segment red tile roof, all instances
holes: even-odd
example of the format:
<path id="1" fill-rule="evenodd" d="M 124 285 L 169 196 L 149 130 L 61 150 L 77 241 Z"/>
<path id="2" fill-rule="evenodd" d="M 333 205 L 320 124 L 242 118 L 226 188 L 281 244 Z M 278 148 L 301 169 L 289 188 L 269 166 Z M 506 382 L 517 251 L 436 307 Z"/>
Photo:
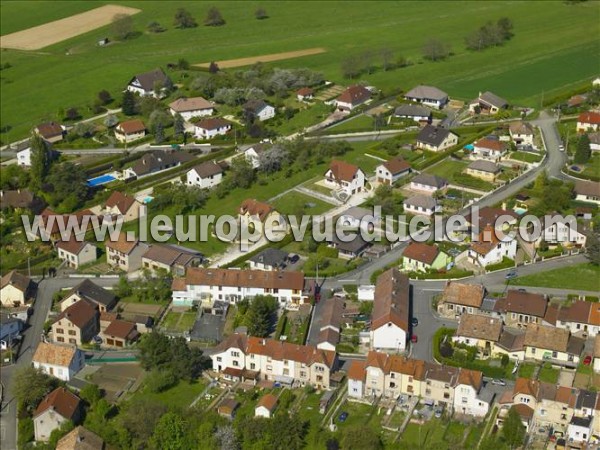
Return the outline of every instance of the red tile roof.
<path id="1" fill-rule="evenodd" d="M 333 160 L 330 165 L 329 169 L 332 173 L 333 177 L 337 180 L 350 182 L 353 180 L 359 169 L 356 165 L 339 160 Z"/>
<path id="2" fill-rule="evenodd" d="M 406 161 L 402 158 L 398 157 L 387 161 L 382 164 L 389 170 L 391 174 L 398 174 L 410 169 L 411 165 Z"/>
<path id="3" fill-rule="evenodd" d="M 374 305 L 372 315 L 372 329 L 374 330 L 390 322 L 404 330 L 408 330 L 409 310 L 409 278 L 394 268 L 385 272 L 378 277 L 376 283 L 374 301 Z"/>
<path id="4" fill-rule="evenodd" d="M 116 207 L 121 214 L 124 215 L 128 212 L 132 205 L 134 205 L 137 201 L 134 197 L 117 191 L 114 191 L 111 195 L 106 201 L 105 205 L 109 208 Z"/>
<path id="5" fill-rule="evenodd" d="M 419 242 L 411 241 L 407 248 L 403 251 L 403 257 L 409 258 L 423 263 L 429 265 L 433 263 L 440 252 L 438 248 L 434 245 L 430 245 L 423 243 Z"/>
<path id="6" fill-rule="evenodd" d="M 187 285 L 221 286 L 240 287 L 250 287 L 272 289 L 288 289 L 303 290 L 304 286 L 304 273 L 295 271 L 276 271 L 246 270 L 191 267 L 187 271 L 185 279 Z"/>
<path id="7" fill-rule="evenodd" d="M 226 127 L 231 127 L 231 123 L 225 119 L 219 118 L 206 118 L 208 119 L 203 119 L 196 122 L 195 126 L 202 129 L 207 130 L 213 130 Z"/>
<path id="8" fill-rule="evenodd" d="M 350 366 L 348 370 L 348 379 L 354 380 L 365 381 L 366 375 L 366 361 L 352 360 Z"/>
<path id="9" fill-rule="evenodd" d="M 338 102 L 348 103 L 353 105 L 357 105 L 363 103 L 368 100 L 371 96 L 371 92 L 363 86 L 358 85 L 354 85 L 347 88 L 337 99 Z"/>
<path id="10" fill-rule="evenodd" d="M 506 143 L 494 139 L 482 138 L 473 145 L 476 147 L 480 147 L 488 149 L 494 151 L 499 152 L 503 152 L 506 148 Z"/>
<path id="11" fill-rule="evenodd" d="M 600 113 L 599 113 L 591 111 L 589 112 L 585 112 L 580 114 L 578 118 L 578 122 L 582 123 L 591 124 L 600 124 Z"/>
<path id="12" fill-rule="evenodd" d="M 264 407 L 271 412 L 273 412 L 277 404 L 278 400 L 274 395 L 270 394 L 266 394 L 257 402 L 257 407 Z"/>
<path id="13" fill-rule="evenodd" d="M 242 202 L 239 209 L 239 214 L 244 215 L 257 216 L 263 222 L 267 217 L 273 210 L 273 209 L 269 204 L 252 199 L 247 199 Z"/>
<path id="14" fill-rule="evenodd" d="M 38 406 L 34 414 L 34 418 L 51 408 L 57 413 L 66 419 L 70 419 L 74 418 L 78 410 L 80 403 L 80 398 L 63 387 L 59 387 L 45 397 Z"/>
<path id="15" fill-rule="evenodd" d="M 117 130 L 125 134 L 134 134 L 139 133 L 145 130 L 146 128 L 143 122 L 137 118 L 133 120 L 127 121 L 121 123 L 117 126 Z"/>
<path id="16" fill-rule="evenodd" d="M 118 319 L 111 322 L 107 328 L 103 332 L 104 335 L 119 338 L 125 340 L 129 339 L 130 340 L 134 338 L 136 334 L 136 324 Z"/>

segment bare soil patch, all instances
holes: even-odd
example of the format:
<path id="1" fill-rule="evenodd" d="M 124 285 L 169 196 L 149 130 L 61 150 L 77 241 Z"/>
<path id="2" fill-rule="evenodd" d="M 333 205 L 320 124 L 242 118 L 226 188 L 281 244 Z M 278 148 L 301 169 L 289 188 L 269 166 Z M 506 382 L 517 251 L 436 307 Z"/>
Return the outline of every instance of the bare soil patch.
<path id="1" fill-rule="evenodd" d="M 117 306 L 121 309 L 122 313 L 129 314 L 136 314 L 149 316 L 154 317 L 160 316 L 165 307 L 164 305 L 156 304 L 157 305 L 140 303 L 128 302 L 119 302 Z"/>
<path id="2" fill-rule="evenodd" d="M 105 391 L 107 400 L 112 403 L 120 399 L 126 393 L 131 390 L 143 374 L 141 366 L 137 363 L 112 363 L 108 364 L 103 364 L 92 376 L 92 382 L 96 384 Z"/>
<path id="3" fill-rule="evenodd" d="M 220 69 L 239 67 L 250 65 L 260 62 L 269 62 L 319 54 L 327 52 L 324 48 L 309 48 L 309 49 L 264 55 L 260 56 L 235 59 L 230 60 L 218 61 L 216 63 Z M 210 62 L 206 63 L 196 64 L 197 67 L 209 68 Z"/>
<path id="4" fill-rule="evenodd" d="M 21 50 L 37 50 L 71 38 L 109 24 L 110 24 L 116 14 L 134 15 L 142 11 L 139 9 L 115 5 L 106 5 L 101 7 L 82 13 L 17 32 L 0 37 L 0 47 Z"/>

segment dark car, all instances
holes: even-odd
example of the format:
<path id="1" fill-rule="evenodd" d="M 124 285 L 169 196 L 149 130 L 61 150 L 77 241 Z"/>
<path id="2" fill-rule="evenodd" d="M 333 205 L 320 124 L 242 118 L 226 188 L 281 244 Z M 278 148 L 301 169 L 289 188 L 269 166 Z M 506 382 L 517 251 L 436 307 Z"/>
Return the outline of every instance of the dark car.
<path id="1" fill-rule="evenodd" d="M 513 270 L 513 271 L 508 272 L 505 276 L 506 279 L 512 279 L 517 277 L 517 272 Z"/>
<path id="2" fill-rule="evenodd" d="M 294 264 L 299 261 L 300 258 L 298 254 L 292 254 L 288 255 L 288 261 L 292 264 Z"/>
<path id="3" fill-rule="evenodd" d="M 349 414 L 347 412 L 343 412 L 339 415 L 338 420 L 340 422 L 345 422 L 348 417 Z"/>
<path id="4" fill-rule="evenodd" d="M 413 317 L 411 321 L 412 326 L 414 327 L 418 326 L 419 322 L 417 318 L 415 317 Z"/>

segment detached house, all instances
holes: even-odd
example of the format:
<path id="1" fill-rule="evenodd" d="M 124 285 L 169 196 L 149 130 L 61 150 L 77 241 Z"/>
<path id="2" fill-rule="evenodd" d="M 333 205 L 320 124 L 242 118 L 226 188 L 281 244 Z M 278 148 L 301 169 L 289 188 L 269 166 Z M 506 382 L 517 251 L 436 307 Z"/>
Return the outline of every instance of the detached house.
<path id="1" fill-rule="evenodd" d="M 578 117 L 577 124 L 577 132 L 580 133 L 594 132 L 599 131 L 600 123 L 600 113 L 593 111 L 581 113 Z"/>
<path id="2" fill-rule="evenodd" d="M 68 381 L 85 366 L 85 357 L 83 352 L 72 345 L 62 345 L 50 343 L 43 341 L 39 343 L 32 360 L 33 367 L 37 369 L 41 369 L 44 373 L 64 381 Z"/>
<path id="3" fill-rule="evenodd" d="M 488 225 L 479 235 L 476 241 L 471 242 L 468 252 L 468 258 L 473 264 L 478 264 L 482 267 L 497 263 L 502 262 L 504 258 L 508 258 L 514 260 L 517 250 L 517 240 L 507 235 L 502 238 L 498 238 L 496 230 L 492 227 Z"/>
<path id="4" fill-rule="evenodd" d="M 69 421 L 76 423 L 82 418 L 82 410 L 81 399 L 63 387 L 59 387 L 46 396 L 39 404 L 33 415 L 34 433 L 36 441 L 47 442 L 50 438 L 52 431 L 58 429 L 65 423 Z"/>
<path id="5" fill-rule="evenodd" d="M 417 215 L 421 215 L 430 216 L 436 213 L 441 211 L 442 207 L 438 204 L 436 199 L 430 196 L 422 195 L 416 195 L 403 201 L 403 205 L 406 212 L 411 213 Z"/>
<path id="6" fill-rule="evenodd" d="M 126 272 L 133 271 L 140 269 L 142 264 L 142 256 L 147 252 L 149 248 L 148 244 L 135 240 L 131 241 L 127 240 L 126 233 L 121 232 L 117 240 L 115 241 L 110 240 L 105 241 L 105 245 L 107 262 L 110 265 Z"/>
<path id="7" fill-rule="evenodd" d="M 211 139 L 217 136 L 222 135 L 226 135 L 232 128 L 232 123 L 224 119 L 216 117 L 218 118 L 209 118 L 198 120 L 194 122 L 194 133 L 196 138 L 203 139 Z"/>
<path id="8" fill-rule="evenodd" d="M 542 232 L 535 242 L 535 246 L 539 247 L 543 240 L 550 245 L 561 245 L 564 247 L 570 247 L 574 246 L 581 247 L 585 246 L 587 239 L 586 235 L 576 230 L 577 224 L 575 220 L 571 221 L 551 218 L 545 216 L 540 219 Z"/>
<path id="9" fill-rule="evenodd" d="M 263 233 L 268 229 L 275 231 L 278 229 L 287 230 L 287 226 L 283 217 L 269 204 L 252 199 L 247 199 L 242 202 L 238 211 L 238 215 L 242 224 L 250 229 L 253 227 L 261 233 Z"/>
<path id="10" fill-rule="evenodd" d="M 529 324 L 526 331 L 524 344 L 525 348 L 525 358 L 541 361 L 550 361 L 555 364 L 566 365 L 574 367 L 579 363 L 579 359 L 584 347 L 585 340 L 577 337 L 571 336 L 569 331 L 564 329 L 536 324 Z"/>
<path id="11" fill-rule="evenodd" d="M 251 164 L 253 169 L 259 168 L 261 164 L 261 157 L 268 149 L 272 148 L 270 144 L 260 143 L 258 144 L 253 144 L 249 146 L 240 148 L 240 151 L 243 151 L 245 159 Z"/>
<path id="12" fill-rule="evenodd" d="M 42 137 L 46 142 L 51 143 L 61 142 L 65 134 L 65 129 L 59 124 L 55 122 L 47 122 L 38 125 L 34 128 L 34 132 L 38 135 Z"/>
<path id="13" fill-rule="evenodd" d="M 170 113 L 175 117 L 178 113 L 184 120 L 188 121 L 195 117 L 211 116 L 215 110 L 214 105 L 209 101 L 201 97 L 186 98 L 184 97 L 174 101 L 169 104 Z"/>
<path id="14" fill-rule="evenodd" d="M 594 203 L 600 205 L 600 183 L 596 182 L 588 181 L 581 181 L 577 180 L 575 184 L 575 188 L 574 191 L 576 195 L 576 200 L 581 202 Z"/>
<path id="15" fill-rule="evenodd" d="M 419 191 L 431 195 L 437 191 L 446 189 L 448 185 L 448 181 L 445 179 L 436 175 L 433 175 L 425 173 L 421 173 L 413 178 L 410 183 L 409 188 L 414 191 Z"/>
<path id="16" fill-rule="evenodd" d="M 534 147 L 534 129 L 532 125 L 527 122 L 521 121 L 509 124 L 509 133 L 512 140 L 517 147 Z"/>
<path id="17" fill-rule="evenodd" d="M 449 281 L 446 285 L 441 298 L 438 303 L 437 310 L 443 317 L 457 318 L 466 313 L 471 314 L 478 314 L 483 302 L 486 292 L 485 288 L 481 285 L 471 284 L 466 284 L 453 281 Z"/>
<path id="18" fill-rule="evenodd" d="M 395 269 L 389 269 L 378 277 L 376 283 L 373 310 L 371 317 L 372 323 L 370 332 L 371 348 L 376 350 L 405 351 L 407 347 L 409 328 L 410 285 L 408 277 Z"/>
<path id="19" fill-rule="evenodd" d="M 402 177 L 410 173 L 411 171 L 411 164 L 399 157 L 387 161 L 377 166 L 375 171 L 376 175 L 376 181 L 383 184 L 392 185 Z"/>
<path id="20" fill-rule="evenodd" d="M 3 307 L 16 307 L 24 305 L 32 296 L 35 289 L 36 285 L 30 278 L 13 270 L 0 278 L 0 302 Z"/>
<path id="21" fill-rule="evenodd" d="M 195 158 L 193 154 L 183 151 L 165 151 L 159 150 L 146 153 L 138 160 L 134 163 L 132 167 L 125 170 L 126 177 L 135 177 L 139 178 L 178 166 L 187 162 L 193 161 Z"/>
<path id="22" fill-rule="evenodd" d="M 432 115 L 431 110 L 423 106 L 417 105 L 407 104 L 403 104 L 396 108 L 394 112 L 394 116 L 398 118 L 405 119 L 410 119 L 418 123 L 431 123 Z"/>
<path id="23" fill-rule="evenodd" d="M 119 142 L 123 143 L 127 143 L 135 141 L 144 137 L 146 132 L 146 128 L 143 122 L 138 119 L 122 122 L 115 127 L 114 131 L 115 137 Z"/>
<path id="24" fill-rule="evenodd" d="M 0 210 L 10 209 L 19 211 L 24 210 L 24 211 L 29 210 L 36 214 L 42 210 L 45 204 L 44 201 L 39 198 L 29 191 L 21 189 L 15 190 L 0 190 Z"/>
<path id="25" fill-rule="evenodd" d="M 153 271 L 162 270 L 180 276 L 184 275 L 187 269 L 198 265 L 202 263 L 203 257 L 201 253 L 195 250 L 171 244 L 153 244 L 142 256 L 142 268 Z"/>
<path id="26" fill-rule="evenodd" d="M 80 301 L 85 300 L 95 305 L 99 312 L 104 312 L 111 311 L 115 306 L 117 302 L 116 295 L 112 292 L 97 285 L 87 278 L 78 285 L 72 288 L 68 294 L 60 303 L 60 310 L 64 311 L 71 306 Z"/>
<path id="27" fill-rule="evenodd" d="M 366 176 L 364 172 L 357 166 L 340 160 L 333 160 L 331 163 L 329 168 L 325 174 L 325 183 L 335 189 L 339 189 L 345 192 L 349 196 L 358 192 L 360 192 L 365 188 Z"/>
<path id="28" fill-rule="evenodd" d="M 480 159 L 484 159 L 498 162 L 503 156 L 505 156 L 508 150 L 508 144 L 497 139 L 493 139 L 489 137 L 486 137 L 481 139 L 474 143 L 473 156 Z"/>
<path id="29" fill-rule="evenodd" d="M 504 99 L 488 91 L 484 93 L 479 92 L 479 97 L 470 102 L 469 107 L 469 112 L 476 114 L 488 114 L 490 115 L 497 114 L 500 110 L 508 108 L 508 102 Z"/>
<path id="30" fill-rule="evenodd" d="M 267 248 L 248 260 L 250 269 L 271 271 L 285 268 L 288 258 L 288 253 L 277 248 Z"/>
<path id="31" fill-rule="evenodd" d="M 106 201 L 102 213 L 106 215 L 121 217 L 124 222 L 134 221 L 138 219 L 140 215 L 140 210 L 142 203 L 135 199 L 135 197 L 116 191 L 114 191 Z"/>
<path id="32" fill-rule="evenodd" d="M 433 86 L 420 85 L 406 92 L 405 97 L 407 100 L 419 103 L 438 109 L 442 109 L 449 101 L 448 94 L 441 90 Z"/>
<path id="33" fill-rule="evenodd" d="M 97 247 L 91 243 L 86 241 L 79 241 L 73 238 L 68 241 L 60 241 L 56 243 L 56 249 L 60 260 L 65 261 L 66 265 L 71 268 L 76 269 L 85 264 L 95 261 L 97 258 Z"/>
<path id="34" fill-rule="evenodd" d="M 99 330 L 99 313 L 97 307 L 91 302 L 85 299 L 75 303 L 62 311 L 51 327 L 53 340 L 58 343 L 67 343 L 79 346 L 90 341 L 93 337 L 97 335 Z"/>
<path id="35" fill-rule="evenodd" d="M 269 295 L 277 299 L 281 306 L 298 306 L 308 301 L 308 296 L 305 290 L 305 279 L 302 272 L 288 271 L 243 270 L 229 269 L 203 268 L 195 267 L 187 270 L 184 278 L 174 278 L 173 285 L 173 306 L 189 306 L 200 303 L 210 306 L 216 301 L 224 301 L 234 304 L 246 298 L 251 298 L 257 295 Z"/>
<path id="36" fill-rule="evenodd" d="M 495 182 L 496 178 L 501 171 L 500 167 L 492 161 L 480 160 L 475 160 L 466 167 L 465 172 L 466 174 L 483 180 L 491 182 Z"/>
<path id="37" fill-rule="evenodd" d="M 274 117 L 275 115 L 275 108 L 267 103 L 263 100 L 249 100 L 242 107 L 246 114 L 251 116 L 257 119 L 262 122 Z"/>
<path id="38" fill-rule="evenodd" d="M 194 186 L 206 189 L 212 188 L 220 183 L 223 178 L 223 170 L 220 165 L 213 161 L 208 161 L 202 163 L 188 171 L 186 175 L 187 180 L 186 183 L 189 186 Z"/>
<path id="39" fill-rule="evenodd" d="M 156 98 L 161 98 L 163 95 L 163 90 L 169 87 L 172 83 L 168 76 L 164 72 L 161 68 L 156 68 L 154 70 L 137 75 L 132 78 L 128 84 L 126 89 L 141 96 L 152 96 Z M 160 88 L 159 92 L 154 91 L 158 87 Z"/>
<path id="40" fill-rule="evenodd" d="M 423 271 L 444 269 L 452 259 L 449 256 L 438 248 L 437 246 L 419 242 L 411 241 L 408 246 L 403 252 L 402 269 L 408 271 Z"/>
<path id="41" fill-rule="evenodd" d="M 63 437 L 57 442 L 56 450 L 104 450 L 104 441 L 99 436 L 92 432 L 81 426 L 78 426 Z"/>
<path id="42" fill-rule="evenodd" d="M 445 150 L 458 144 L 458 136 L 452 132 L 444 128 L 438 127 L 431 125 L 425 125 L 419 133 L 416 139 L 416 144 L 417 148 L 436 152 Z"/>
<path id="43" fill-rule="evenodd" d="M 341 94 L 334 100 L 336 107 L 341 111 L 350 111 L 362 104 L 368 101 L 371 97 L 371 91 L 363 86 L 358 85 L 354 85 L 349 87 Z"/>
<path id="44" fill-rule="evenodd" d="M 136 328 L 136 324 L 134 323 L 118 319 L 116 319 L 111 321 L 109 325 L 105 329 L 101 331 L 100 335 L 104 346 L 115 348 L 123 348 L 127 347 L 137 340 L 140 335 Z"/>
<path id="45" fill-rule="evenodd" d="M 301 88 L 296 92 L 298 101 L 305 101 L 312 100 L 314 97 L 314 91 L 312 88 L 306 87 L 302 87 L 304 88 Z"/>

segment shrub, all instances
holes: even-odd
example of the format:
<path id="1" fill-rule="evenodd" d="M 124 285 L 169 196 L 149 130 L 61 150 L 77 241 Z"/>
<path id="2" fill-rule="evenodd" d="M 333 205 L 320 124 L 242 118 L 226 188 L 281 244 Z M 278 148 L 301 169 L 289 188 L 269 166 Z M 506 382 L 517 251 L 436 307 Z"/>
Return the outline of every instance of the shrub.
<path id="1" fill-rule="evenodd" d="M 176 384 L 178 380 L 174 373 L 170 370 L 152 370 L 146 378 L 146 385 L 149 390 L 154 393 L 162 392 L 168 389 Z"/>

